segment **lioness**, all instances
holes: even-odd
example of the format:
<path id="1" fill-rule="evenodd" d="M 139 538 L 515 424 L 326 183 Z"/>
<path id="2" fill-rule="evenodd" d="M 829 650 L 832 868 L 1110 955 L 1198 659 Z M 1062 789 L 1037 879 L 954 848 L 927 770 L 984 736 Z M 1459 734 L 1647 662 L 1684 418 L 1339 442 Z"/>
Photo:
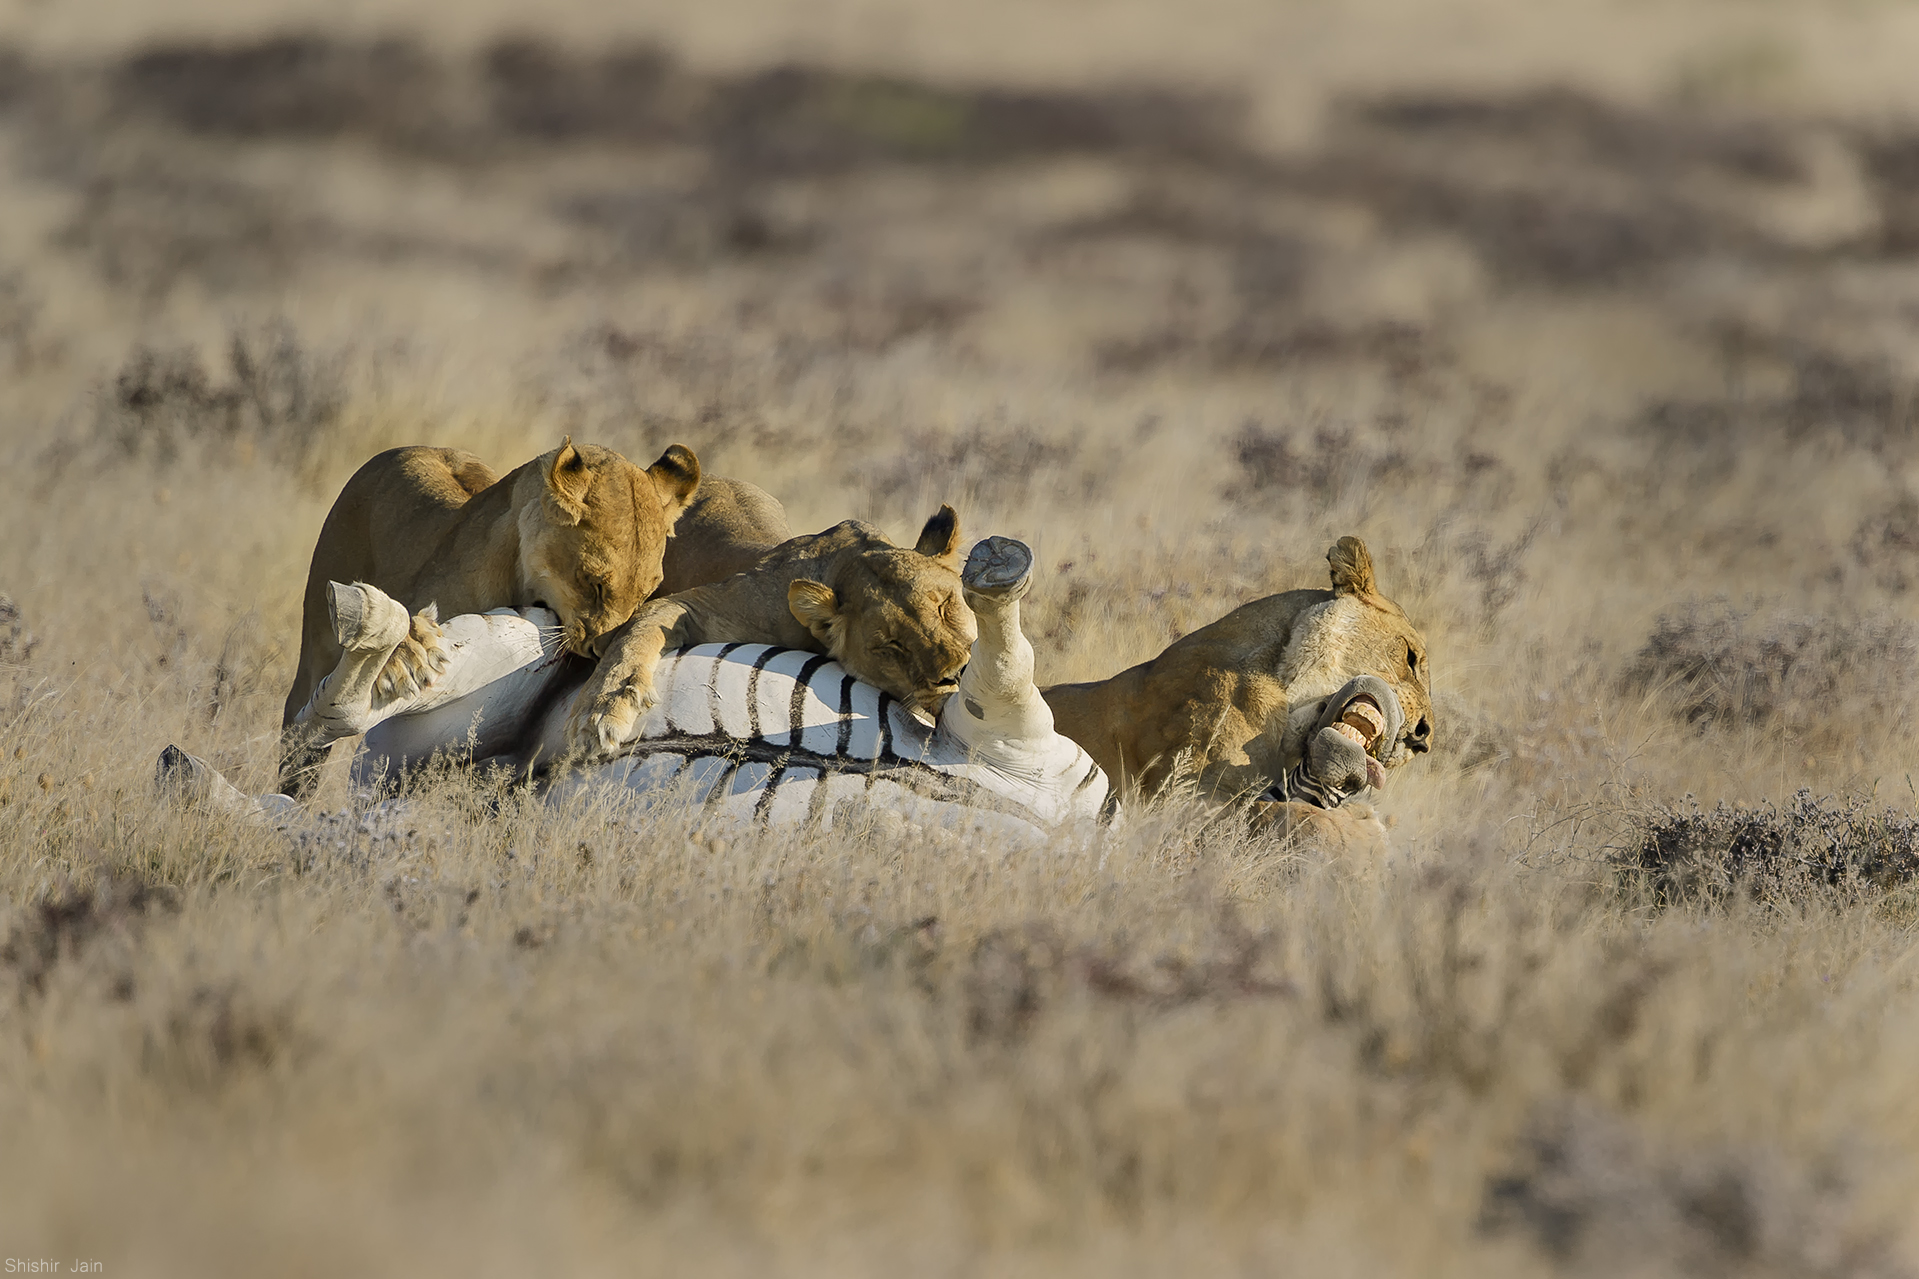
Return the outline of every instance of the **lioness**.
<path id="1" fill-rule="evenodd" d="M 1150 796 L 1164 788 L 1181 764 L 1194 769 L 1201 793 L 1219 801 L 1255 801 L 1259 821 L 1288 825 L 1319 823 L 1343 811 L 1300 802 L 1283 784 L 1325 730 L 1343 723 L 1365 758 L 1355 761 L 1371 787 L 1383 783 L 1385 772 L 1432 748 L 1431 673 L 1423 636 L 1397 604 L 1378 592 L 1371 555 L 1359 537 L 1345 536 L 1327 552 L 1332 589 L 1298 589 L 1253 601 L 1176 642 L 1158 656 L 1102 681 L 1057 685 L 1042 690 L 1060 731 L 1080 743 L 1122 788 Z M 1357 676 L 1379 679 L 1392 696 L 1370 696 Z"/>
<path id="2" fill-rule="evenodd" d="M 935 715 L 943 698 L 955 690 L 978 629 L 962 594 L 959 520 L 952 507 L 944 505 L 925 524 L 912 550 L 893 545 L 876 527 L 849 520 L 821 533 L 793 538 L 768 552 L 753 568 L 721 581 L 646 603 L 610 641 L 568 719 L 568 750 L 584 756 L 606 756 L 631 739 L 642 712 L 655 703 L 654 672 L 663 651 L 709 642 L 752 642 L 825 653 L 857 678 L 885 690 L 909 706 Z"/>
<path id="3" fill-rule="evenodd" d="M 336 666 L 342 655 L 329 618 L 326 591 L 329 581 L 366 582 L 399 600 L 414 614 L 410 634 L 378 675 L 384 692 L 419 688 L 443 663 L 433 604 L 450 616 L 541 603 L 558 615 L 568 649 L 587 658 L 661 584 L 663 556 L 675 522 L 694 498 L 700 483 L 700 466 L 692 451 L 676 443 L 645 471 L 610 449 L 574 445 L 568 436 L 560 447 L 497 478 L 475 455 L 456 449 L 418 446 L 387 450 L 367 462 L 349 479 L 325 520 L 312 560 L 304 599 L 301 653 L 283 715 L 281 788 L 295 795 L 310 789 L 323 753 L 294 722 L 320 678 Z"/>

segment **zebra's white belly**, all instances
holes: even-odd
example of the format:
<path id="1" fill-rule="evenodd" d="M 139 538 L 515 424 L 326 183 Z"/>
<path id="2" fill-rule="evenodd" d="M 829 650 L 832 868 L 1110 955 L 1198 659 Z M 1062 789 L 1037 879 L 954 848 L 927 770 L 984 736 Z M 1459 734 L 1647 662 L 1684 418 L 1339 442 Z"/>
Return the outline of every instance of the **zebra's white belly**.
<path id="1" fill-rule="evenodd" d="M 1109 819 L 1116 810 L 1116 795 L 1102 771 L 1078 745 L 1055 733 L 1022 747 L 1016 761 L 991 762 L 965 742 L 966 719 L 947 715 L 939 725 L 926 724 L 883 691 L 861 682 L 825 656 L 756 644 L 707 644 L 668 654 L 655 672 L 659 701 L 641 720 L 637 736 L 619 759 L 569 773 L 548 788 L 554 800 L 612 784 L 645 796 L 681 793 L 719 817 L 770 825 L 813 824 L 827 828 L 855 813 L 878 807 L 919 825 L 996 827 L 1028 833 L 1075 819 Z M 564 677 L 556 664 L 536 662 L 433 712 L 441 747 L 458 750 L 466 741 L 466 725 L 489 718 L 491 697 L 519 712 L 534 699 L 529 684 Z M 366 752 L 386 754 L 405 768 L 423 762 L 420 735 L 399 716 L 368 733 Z M 522 754 L 559 755 L 572 693 L 549 701 Z"/>

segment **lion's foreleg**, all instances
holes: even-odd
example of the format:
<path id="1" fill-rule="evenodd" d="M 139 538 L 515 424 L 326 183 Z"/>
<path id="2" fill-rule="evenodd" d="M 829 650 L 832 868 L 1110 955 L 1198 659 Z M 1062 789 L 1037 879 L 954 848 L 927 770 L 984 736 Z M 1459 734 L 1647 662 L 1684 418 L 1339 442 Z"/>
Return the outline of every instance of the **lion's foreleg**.
<path id="1" fill-rule="evenodd" d="M 691 609 L 672 597 L 643 605 L 626 626 L 615 632 L 588 682 L 575 698 L 565 734 L 570 753 L 589 757 L 609 755 L 634 738 L 641 715 L 659 700 L 653 679 L 661 657 L 667 650 L 701 642 L 701 629 Z"/>

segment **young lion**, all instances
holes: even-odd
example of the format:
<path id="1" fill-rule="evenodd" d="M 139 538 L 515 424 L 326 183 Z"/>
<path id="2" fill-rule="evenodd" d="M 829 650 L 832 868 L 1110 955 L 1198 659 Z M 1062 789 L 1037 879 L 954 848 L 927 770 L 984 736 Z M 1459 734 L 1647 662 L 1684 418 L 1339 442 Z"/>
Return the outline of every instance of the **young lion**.
<path id="1" fill-rule="evenodd" d="M 755 642 L 825 653 L 861 680 L 877 686 L 912 707 L 935 715 L 943 698 L 955 690 L 977 634 L 976 622 L 962 595 L 959 521 L 952 507 L 943 505 L 926 523 L 913 549 L 896 547 L 874 526 L 849 520 L 819 534 L 796 537 L 774 548 L 754 568 L 718 582 L 647 603 L 611 640 L 566 725 L 569 750 L 579 756 L 606 756 L 631 739 L 643 711 L 655 703 L 654 671 L 665 650 L 710 642 Z"/>
<path id="2" fill-rule="evenodd" d="M 592 445 L 574 446 L 568 436 L 560 447 L 498 478 L 475 456 L 455 448 L 411 447 L 383 451 L 350 477 L 323 525 L 311 565 L 304 603 L 301 653 L 283 717 L 281 789 L 297 795 L 309 789 L 326 748 L 314 746 L 294 721 L 320 679 L 337 665 L 342 655 L 325 605 L 328 582 L 367 582 L 398 600 L 415 614 L 410 635 L 377 677 L 384 692 L 418 690 L 444 662 L 430 604 L 451 615 L 542 603 L 561 618 L 567 649 L 589 658 L 661 583 L 667 538 L 700 487 L 700 466 L 692 451 L 676 443 L 645 471 L 614 451 Z"/>

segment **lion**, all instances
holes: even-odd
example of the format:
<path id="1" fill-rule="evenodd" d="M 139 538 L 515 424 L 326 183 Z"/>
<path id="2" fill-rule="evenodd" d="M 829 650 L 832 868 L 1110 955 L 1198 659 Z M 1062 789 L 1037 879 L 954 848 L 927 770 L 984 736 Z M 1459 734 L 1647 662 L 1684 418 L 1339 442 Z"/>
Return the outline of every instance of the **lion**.
<path id="1" fill-rule="evenodd" d="M 894 545 L 874 525 L 848 520 L 820 533 L 793 538 L 769 551 L 749 571 L 646 604 L 610 642 L 568 718 L 568 751 L 584 758 L 604 758 L 632 739 L 642 713 L 655 703 L 654 671 L 664 651 L 709 642 L 765 643 L 828 655 L 857 677 L 931 717 L 955 689 L 978 631 L 962 593 L 959 520 L 951 505 L 929 518 L 911 550 Z"/>
<path id="2" fill-rule="evenodd" d="M 677 523 L 663 560 L 664 577 L 653 597 L 663 597 L 719 581 L 755 566 L 766 554 L 793 537 L 781 502 L 750 482 L 708 475 L 702 477 L 696 497 Z"/>
<path id="3" fill-rule="evenodd" d="M 1056 685 L 1042 690 L 1060 732 L 1077 742 L 1125 789 L 1148 798 L 1160 792 L 1181 772 L 1189 770 L 1203 795 L 1217 802 L 1249 803 L 1258 824 L 1317 829 L 1346 807 L 1327 809 L 1301 799 L 1285 786 L 1311 750 L 1337 752 L 1339 737 L 1356 738 L 1364 759 L 1326 763 L 1349 774 L 1354 763 L 1373 789 L 1384 783 L 1384 774 L 1433 746 L 1431 678 L 1424 638 L 1397 604 L 1378 593 L 1371 556 L 1361 539 L 1347 535 L 1328 551 L 1332 588 L 1292 590 L 1249 603 L 1174 643 L 1158 656 L 1102 681 Z M 1356 676 L 1380 680 L 1390 697 Z M 1370 809 L 1354 804 L 1353 813 L 1370 820 Z"/>
<path id="4" fill-rule="evenodd" d="M 676 443 L 645 471 L 609 448 L 574 445 L 570 440 L 499 478 L 471 452 L 422 445 L 388 450 L 368 461 L 349 479 L 323 524 L 310 567 L 304 600 L 301 652 L 283 715 L 281 788 L 294 795 L 310 789 L 323 753 L 294 722 L 320 679 L 336 666 L 342 655 L 326 610 L 326 588 L 330 581 L 365 582 L 403 602 L 414 615 L 410 634 L 377 676 L 385 693 L 419 689 L 444 665 L 436 608 L 449 616 L 540 603 L 558 615 L 567 650 L 589 659 L 661 584 L 668 537 L 700 488 L 700 467 L 694 452 Z"/>

